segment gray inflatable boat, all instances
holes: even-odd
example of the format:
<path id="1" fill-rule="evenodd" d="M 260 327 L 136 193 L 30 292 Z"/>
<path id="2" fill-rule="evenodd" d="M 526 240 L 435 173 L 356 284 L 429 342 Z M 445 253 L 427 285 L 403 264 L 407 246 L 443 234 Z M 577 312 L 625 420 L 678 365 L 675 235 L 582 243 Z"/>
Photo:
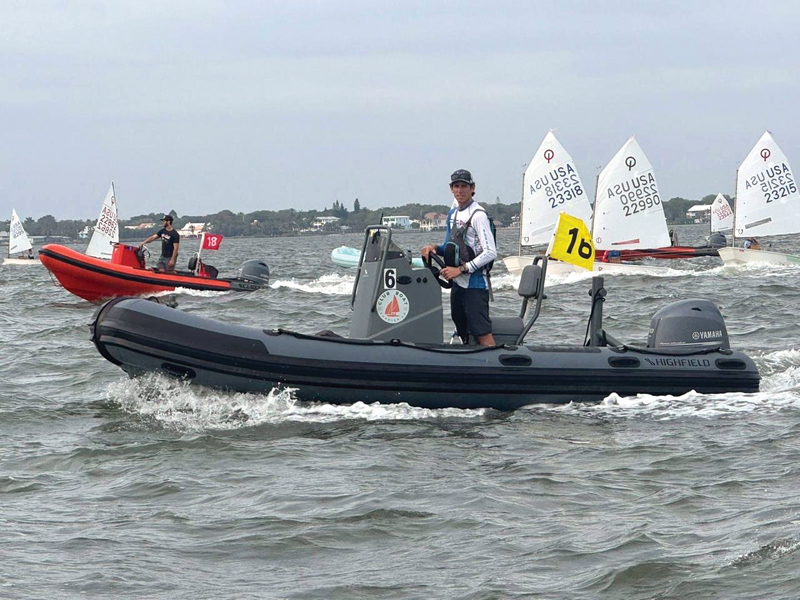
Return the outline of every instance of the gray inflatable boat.
<path id="1" fill-rule="evenodd" d="M 205 386 L 240 392 L 266 392 L 277 386 L 295 388 L 298 399 L 339 404 L 358 402 L 407 403 L 421 408 L 491 408 L 509 411 L 528 404 L 600 401 L 612 393 L 625 394 L 681 395 L 692 390 L 703 393 L 754 392 L 759 388 L 759 374 L 753 361 L 743 353 L 731 350 L 724 321 L 717 307 L 707 300 L 694 299 L 672 303 L 654 315 L 646 348 L 620 344 L 602 329 L 602 304 L 605 293 L 602 278 L 593 279 L 591 313 L 587 343 L 582 346 L 527 346 L 523 340 L 540 314 L 548 259 L 541 257 L 525 269 L 518 291 L 523 300 L 519 317 L 492 318 L 496 348 L 442 344 L 443 316 L 437 264 L 421 269 L 413 268 L 409 256 L 392 242 L 390 229 L 370 226 L 366 234 L 351 301 L 354 313 L 348 338 L 325 332 L 315 335 L 228 325 L 143 299 L 115 299 L 99 308 L 91 325 L 92 339 L 101 355 L 133 376 L 154 371 Z"/>

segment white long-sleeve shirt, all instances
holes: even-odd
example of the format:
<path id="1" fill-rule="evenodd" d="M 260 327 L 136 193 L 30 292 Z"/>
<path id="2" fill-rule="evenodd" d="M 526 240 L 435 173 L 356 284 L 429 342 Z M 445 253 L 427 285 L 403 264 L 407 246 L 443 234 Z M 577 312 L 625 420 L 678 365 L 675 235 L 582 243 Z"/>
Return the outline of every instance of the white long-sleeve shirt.
<path id="1" fill-rule="evenodd" d="M 447 230 L 444 244 L 436 251 L 442 255 L 445 245 L 449 240 L 452 232 L 456 229 L 461 227 L 472 217 L 465 236 L 466 243 L 475 253 L 475 258 L 466 264 L 469 273 L 457 276 L 453 281 L 463 288 L 469 288 L 488 289 L 489 285 L 486 270 L 481 268 L 497 258 L 497 250 L 487 214 L 477 202 L 473 201 L 463 210 L 459 209 L 457 201 L 454 200 L 448 218 Z"/>

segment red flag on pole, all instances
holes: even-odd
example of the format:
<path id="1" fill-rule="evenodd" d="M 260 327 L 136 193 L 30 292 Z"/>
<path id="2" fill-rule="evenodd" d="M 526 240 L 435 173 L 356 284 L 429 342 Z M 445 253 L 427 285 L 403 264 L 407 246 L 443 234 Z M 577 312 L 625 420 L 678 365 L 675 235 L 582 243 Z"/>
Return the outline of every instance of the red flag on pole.
<path id="1" fill-rule="evenodd" d="M 220 246 L 223 239 L 223 235 L 219 234 L 213 234 L 205 233 L 203 238 L 202 249 L 207 250 L 218 250 Z"/>

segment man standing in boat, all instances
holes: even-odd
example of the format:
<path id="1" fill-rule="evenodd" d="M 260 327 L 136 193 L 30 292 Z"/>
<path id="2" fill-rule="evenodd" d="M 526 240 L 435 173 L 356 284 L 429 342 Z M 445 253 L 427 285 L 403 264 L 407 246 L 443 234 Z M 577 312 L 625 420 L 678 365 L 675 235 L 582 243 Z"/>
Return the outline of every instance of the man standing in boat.
<path id="1" fill-rule="evenodd" d="M 450 189 L 455 199 L 448 214 L 445 241 L 440 247 L 433 244 L 424 246 L 421 251 L 423 259 L 428 260 L 430 253 L 444 256 L 446 264 L 450 262 L 459 266 L 447 266 L 441 270 L 440 276 L 453 283 L 450 296 L 451 314 L 459 336 L 463 343 L 468 343 L 471 334 L 481 346 L 496 346 L 489 314 L 489 278 L 486 266 L 498 256 L 494 238 L 486 211 L 474 200 L 475 184 L 469 171 L 461 169 L 451 175 Z M 464 243 L 468 248 L 471 260 L 453 263 L 452 250 L 460 255 L 459 250 Z"/>
<path id="2" fill-rule="evenodd" d="M 179 250 L 180 236 L 176 230 L 172 227 L 173 217 L 166 213 L 161 219 L 163 226 L 157 233 L 150 236 L 140 244 L 140 248 L 152 241 L 160 238 L 162 242 L 162 249 L 161 256 L 157 264 L 157 269 L 161 271 L 174 271 Z"/>

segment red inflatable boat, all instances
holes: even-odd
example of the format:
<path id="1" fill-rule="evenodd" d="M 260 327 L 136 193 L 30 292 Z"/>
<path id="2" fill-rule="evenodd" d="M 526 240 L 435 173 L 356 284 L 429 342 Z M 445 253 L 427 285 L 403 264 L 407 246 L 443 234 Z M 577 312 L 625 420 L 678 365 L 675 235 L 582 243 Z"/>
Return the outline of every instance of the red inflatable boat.
<path id="1" fill-rule="evenodd" d="M 265 287 L 269 282 L 269 268 L 263 261 L 249 260 L 242 265 L 236 278 L 216 278 L 216 268 L 198 261 L 196 256 L 189 260 L 189 271 L 176 271 L 166 272 L 145 268 L 145 259 L 138 247 L 115 243 L 111 261 L 94 258 L 58 244 L 48 244 L 39 250 L 40 260 L 66 290 L 91 302 L 96 302 L 116 297 L 144 295 L 181 288 L 215 291 L 251 291 Z"/>

